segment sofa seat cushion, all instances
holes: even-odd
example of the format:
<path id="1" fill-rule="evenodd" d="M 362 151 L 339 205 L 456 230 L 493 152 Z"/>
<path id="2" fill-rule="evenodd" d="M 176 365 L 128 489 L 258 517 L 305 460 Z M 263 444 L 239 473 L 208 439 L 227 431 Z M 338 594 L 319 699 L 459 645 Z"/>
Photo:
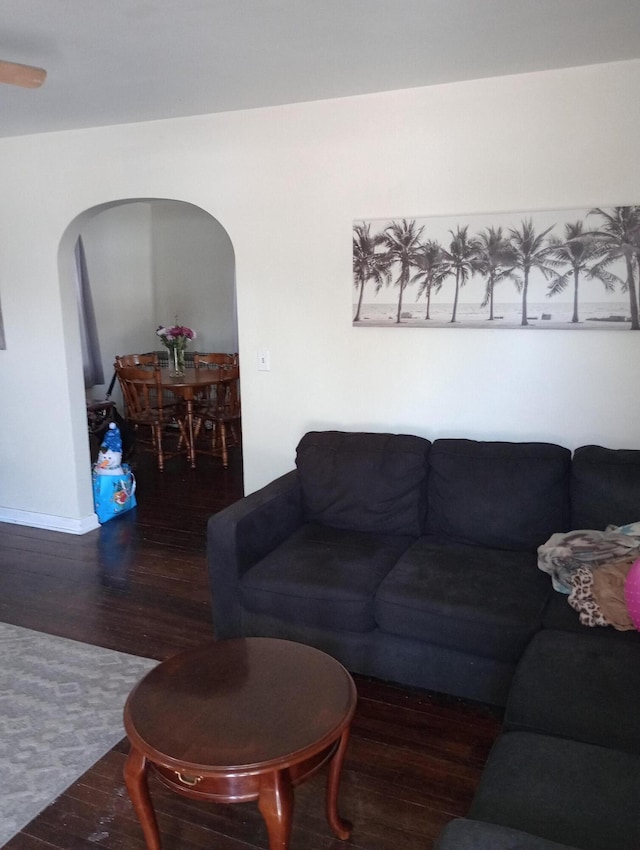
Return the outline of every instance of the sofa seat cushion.
<path id="1" fill-rule="evenodd" d="M 456 541 L 512 550 L 535 550 L 554 533 L 566 530 L 569 519 L 569 480 L 571 455 L 568 449 L 552 444 L 538 443 L 485 442 L 460 439 L 442 439 L 434 442 L 431 448 L 429 461 L 427 533 L 443 534 Z"/>
<path id="2" fill-rule="evenodd" d="M 314 524 L 306 524 L 242 576 L 240 592 L 242 605 L 254 612 L 277 617 L 285 621 L 319 627 L 361 632 L 375 628 L 373 605 L 375 593 L 380 583 L 414 539 L 409 537 L 351 531 Z"/>
<path id="3" fill-rule="evenodd" d="M 550 590 L 548 578 L 536 568 L 536 555 L 528 552 L 499 550 L 465 545 L 438 542 L 425 535 L 410 546 L 379 586 L 375 604 L 375 619 L 380 629 L 397 635 L 414 638 L 483 656 L 506 660 L 519 658 L 527 642 L 540 626 L 545 603 Z"/>
<path id="4" fill-rule="evenodd" d="M 591 445 L 575 449 L 571 470 L 571 504 L 572 508 L 571 527 L 575 529 L 588 529 L 603 530 L 609 525 L 620 526 L 640 521 L 640 450 L 609 449 Z"/>
<path id="5" fill-rule="evenodd" d="M 306 521 L 357 531 L 418 536 L 422 533 L 426 511 L 426 491 L 427 465 L 430 442 L 417 436 L 388 434 L 327 431 L 307 433 L 297 446 L 296 465 L 302 492 L 304 516 Z"/>
<path id="6" fill-rule="evenodd" d="M 587 850 L 637 850 L 640 845 L 640 756 L 566 739 L 524 732 L 507 732 L 498 739 L 492 749 L 469 813 L 470 818 L 499 824 Z"/>
<path id="7" fill-rule="evenodd" d="M 505 718 L 505 727 L 510 730 L 533 731 L 564 737 L 640 754 L 640 645 L 612 640 L 596 635 L 590 640 L 574 633 L 544 630 L 532 639 L 518 665 L 510 693 Z"/>
<path id="8" fill-rule="evenodd" d="M 433 850 L 577 850 L 564 844 L 560 844 L 526 833 L 498 825 L 463 818 L 459 818 L 450 822 L 441 833 L 435 845 Z"/>
<path id="9" fill-rule="evenodd" d="M 568 595 L 553 590 L 549 597 L 543 618 L 543 628 L 553 630 L 568 631 L 588 637 L 606 637 L 617 641 L 640 645 L 640 632 L 632 629 L 623 631 L 617 630 L 610 626 L 596 626 L 592 627 L 584 625 L 580 622 L 578 612 L 568 604 Z"/>

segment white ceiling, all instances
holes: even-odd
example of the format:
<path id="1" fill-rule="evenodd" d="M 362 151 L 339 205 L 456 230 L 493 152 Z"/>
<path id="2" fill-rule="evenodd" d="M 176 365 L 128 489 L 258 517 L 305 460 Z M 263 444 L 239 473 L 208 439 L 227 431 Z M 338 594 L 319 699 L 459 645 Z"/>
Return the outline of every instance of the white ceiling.
<path id="1" fill-rule="evenodd" d="M 640 58 L 640 0 L 0 0 L 0 59 L 44 67 L 49 74 L 42 89 L 31 90 L 0 84 L 0 137 L 283 104 L 533 71 Z"/>

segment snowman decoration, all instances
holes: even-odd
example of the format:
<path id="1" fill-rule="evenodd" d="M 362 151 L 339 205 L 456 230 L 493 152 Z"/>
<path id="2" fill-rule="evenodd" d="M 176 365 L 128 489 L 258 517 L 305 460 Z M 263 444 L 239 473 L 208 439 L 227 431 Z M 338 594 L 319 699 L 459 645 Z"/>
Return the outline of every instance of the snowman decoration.
<path id="1" fill-rule="evenodd" d="M 123 475 L 124 471 L 122 467 L 122 442 L 120 432 L 115 422 L 111 422 L 100 447 L 95 468 L 96 473 L 100 475 L 119 476 Z"/>

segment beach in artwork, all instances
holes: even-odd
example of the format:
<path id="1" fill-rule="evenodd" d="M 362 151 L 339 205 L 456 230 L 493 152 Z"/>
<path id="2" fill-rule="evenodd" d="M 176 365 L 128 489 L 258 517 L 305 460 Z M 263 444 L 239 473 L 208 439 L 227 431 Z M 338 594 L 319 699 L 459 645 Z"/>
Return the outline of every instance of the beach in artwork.
<path id="1" fill-rule="evenodd" d="M 363 303 L 361 308 L 360 321 L 354 326 L 456 328 L 521 328 L 521 303 L 498 303 L 494 305 L 494 319 L 489 321 L 486 308 L 476 304 L 459 304 L 455 323 L 451 322 L 453 304 L 449 303 L 431 303 L 430 308 L 430 319 L 425 319 L 426 309 L 425 303 L 409 303 L 403 305 L 400 324 L 396 323 L 397 313 L 397 303 Z M 601 302 L 589 304 L 584 308 L 579 323 L 572 323 L 573 304 L 569 302 L 551 302 L 534 302 L 528 306 L 528 327 L 552 329 L 597 329 L 622 330 L 630 328 L 630 317 L 628 313 L 628 305 L 623 302 Z"/>

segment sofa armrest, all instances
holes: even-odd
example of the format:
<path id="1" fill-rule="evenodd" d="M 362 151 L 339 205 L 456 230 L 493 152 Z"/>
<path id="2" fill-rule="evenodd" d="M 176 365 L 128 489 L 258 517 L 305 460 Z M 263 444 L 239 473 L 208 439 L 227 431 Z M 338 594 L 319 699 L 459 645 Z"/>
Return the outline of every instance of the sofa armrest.
<path id="1" fill-rule="evenodd" d="M 208 525 L 208 541 L 207 546 L 209 578 L 212 601 L 214 633 L 217 639 L 241 636 L 239 589 L 240 578 L 246 571 L 291 535 L 302 522 L 302 500 L 297 471 L 293 470 L 209 518 Z"/>

